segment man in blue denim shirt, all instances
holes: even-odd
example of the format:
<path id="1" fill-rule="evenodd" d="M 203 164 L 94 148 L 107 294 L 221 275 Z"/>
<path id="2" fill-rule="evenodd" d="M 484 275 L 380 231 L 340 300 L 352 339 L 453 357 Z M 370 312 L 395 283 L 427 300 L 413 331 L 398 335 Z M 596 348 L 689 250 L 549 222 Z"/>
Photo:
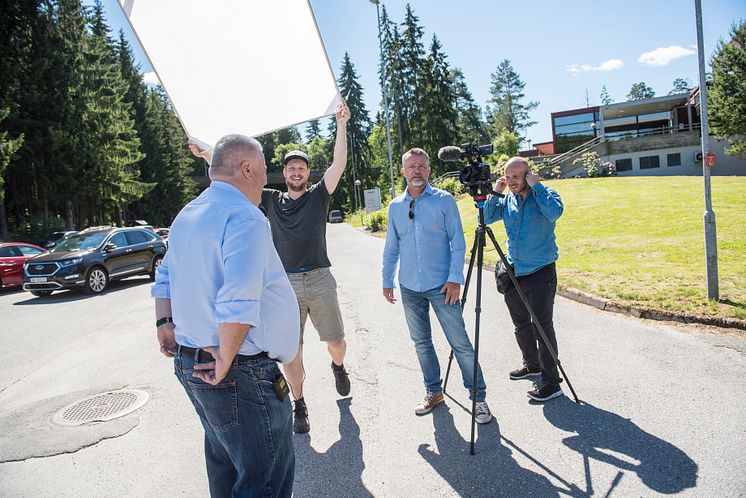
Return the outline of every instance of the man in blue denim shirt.
<path id="1" fill-rule="evenodd" d="M 502 219 L 507 233 L 507 258 L 528 301 L 556 352 L 557 344 L 553 321 L 553 307 L 557 281 L 555 264 L 558 254 L 554 231 L 556 220 L 563 214 L 563 204 L 557 192 L 542 185 L 538 176 L 531 173 L 527 161 L 520 157 L 513 157 L 506 164 L 504 176 L 497 181 L 494 189 L 497 194 L 487 198 L 484 209 L 485 223 L 489 224 Z M 498 288 L 503 294 L 515 327 L 515 335 L 523 357 L 523 367 L 509 373 L 510 378 L 516 380 L 541 376 L 541 382 L 527 394 L 533 400 L 543 402 L 563 394 L 559 386 L 560 378 L 556 364 L 512 283 L 502 289 L 498 278 Z M 507 186 L 510 192 L 504 197 L 502 192 Z"/>
<path id="2" fill-rule="evenodd" d="M 151 294 L 155 299 L 157 336 L 162 354 L 174 358 L 174 370 L 202 423 L 205 432 L 204 447 L 210 494 L 214 497 L 247 496 L 291 497 L 294 478 L 294 454 L 290 401 L 281 390 L 284 381 L 275 361 L 288 362 L 296 355 L 300 338 L 299 311 L 295 295 L 273 244 L 268 222 L 258 207 L 267 177 L 262 146 L 254 139 L 238 135 L 229 135 L 218 140 L 209 172 L 212 184 L 179 212 L 171 227 L 169 250 L 157 272 Z"/>
<path id="3" fill-rule="evenodd" d="M 383 258 L 383 295 L 391 304 L 395 303 L 393 288 L 397 262 L 399 263 L 399 279 L 405 316 L 424 378 L 426 396 L 415 408 L 415 414 L 424 415 L 444 400 L 439 362 L 432 342 L 429 311 L 432 306 L 460 367 L 464 385 L 471 395 L 473 384 L 474 350 L 466 332 L 459 299 L 463 276 L 465 242 L 459 212 L 454 198 L 447 192 L 431 187 L 427 180 L 430 172 L 429 157 L 423 149 L 413 148 L 402 156 L 402 175 L 406 178 L 408 186 L 404 193 L 391 201 L 388 210 L 388 228 Z M 480 367 L 477 382 L 475 420 L 482 424 L 490 422 L 492 416 L 485 400 L 486 388 Z"/>

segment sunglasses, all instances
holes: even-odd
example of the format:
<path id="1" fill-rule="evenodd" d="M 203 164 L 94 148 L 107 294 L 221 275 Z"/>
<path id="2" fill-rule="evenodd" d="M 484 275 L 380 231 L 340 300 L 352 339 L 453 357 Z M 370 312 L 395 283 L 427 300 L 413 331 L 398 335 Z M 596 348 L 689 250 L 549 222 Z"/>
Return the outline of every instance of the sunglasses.
<path id="1" fill-rule="evenodd" d="M 410 220 L 413 220 L 415 215 L 414 211 L 415 199 L 413 199 L 410 201 L 409 208 L 409 216 Z"/>

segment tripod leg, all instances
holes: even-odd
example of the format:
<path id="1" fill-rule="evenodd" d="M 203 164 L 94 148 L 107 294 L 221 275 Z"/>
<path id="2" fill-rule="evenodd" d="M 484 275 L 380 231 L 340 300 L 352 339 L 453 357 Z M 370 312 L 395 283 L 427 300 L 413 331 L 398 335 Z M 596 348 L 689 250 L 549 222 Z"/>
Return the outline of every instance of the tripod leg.
<path id="1" fill-rule="evenodd" d="M 482 271 L 484 243 L 484 234 L 483 211 L 479 208 L 480 224 L 477 229 L 477 234 L 474 240 L 479 239 L 477 251 L 477 284 L 475 314 L 475 337 L 474 350 L 473 381 L 471 395 L 472 400 L 471 417 L 470 455 L 475 455 L 474 443 L 475 437 L 476 398 L 478 386 L 479 354 L 480 319 L 481 311 L 482 279 Z"/>
<path id="2" fill-rule="evenodd" d="M 466 303 L 468 291 L 473 269 L 474 267 L 475 255 L 477 251 L 478 235 L 478 228 L 475 232 L 474 243 L 470 254 L 470 258 L 468 266 L 467 276 L 465 282 L 464 288 L 461 299 L 461 307 L 463 312 Z M 454 356 L 453 350 L 451 350 L 449 356 L 448 364 L 443 387 L 443 393 L 446 394 L 446 390 Z"/>
<path id="3" fill-rule="evenodd" d="M 521 300 L 529 313 L 533 322 L 540 334 L 544 343 L 562 374 L 572 394 L 575 401 L 580 402 L 572 385 L 561 364 L 556 351 L 549 340 L 542 326 L 529 303 L 527 297 L 520 286 L 502 250 L 496 240 L 492 231 L 489 227 L 485 227 L 487 232 L 501 259 L 511 280 L 517 291 Z"/>

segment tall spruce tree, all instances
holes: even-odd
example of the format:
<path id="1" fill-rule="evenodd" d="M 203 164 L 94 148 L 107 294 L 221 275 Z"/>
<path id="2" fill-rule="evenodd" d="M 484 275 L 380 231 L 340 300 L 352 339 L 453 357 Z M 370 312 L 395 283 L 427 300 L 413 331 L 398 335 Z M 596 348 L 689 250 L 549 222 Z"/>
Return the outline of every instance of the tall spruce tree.
<path id="1" fill-rule="evenodd" d="M 371 121 L 363 99 L 363 89 L 358 80 L 358 75 L 348 53 L 345 53 L 342 63 L 338 84 L 340 91 L 350 110 L 350 118 L 347 123 L 347 132 L 348 156 L 346 169 L 342 179 L 334 194 L 333 204 L 340 206 L 347 210 L 354 210 L 356 197 L 354 181 L 360 180 L 363 188 L 370 188 L 372 184 L 371 170 L 368 158 L 368 140 L 371 130 Z M 332 148 L 336 131 L 336 121 L 332 118 L 329 127 L 331 137 L 330 144 Z"/>
<path id="2" fill-rule="evenodd" d="M 708 94 L 710 101 L 712 131 L 718 139 L 730 142 L 730 146 L 726 150 L 727 154 L 746 158 L 746 21 L 732 26 L 730 32 L 731 40 L 726 43 L 721 40 L 718 44 L 715 54 L 711 60 L 712 78 Z"/>
<path id="3" fill-rule="evenodd" d="M 307 126 L 305 131 L 306 135 L 306 142 L 310 143 L 313 139 L 321 137 L 321 128 L 320 121 L 317 119 L 309 122 Z"/>
<path id="4" fill-rule="evenodd" d="M 418 125 L 420 137 L 420 146 L 430 153 L 433 173 L 438 176 L 450 168 L 436 157 L 435 152 L 441 147 L 451 145 L 455 142 L 458 122 L 457 97 L 452 79 L 451 69 L 442 50 L 442 46 L 436 35 L 433 35 L 429 55 L 422 65 L 423 70 L 420 79 L 420 94 L 418 114 Z"/>
<path id="5" fill-rule="evenodd" d="M 410 5 L 406 4 L 405 20 L 401 24 L 402 29 L 400 45 L 400 76 L 402 80 L 402 92 L 400 104 L 401 108 L 399 117 L 402 129 L 402 146 L 405 150 L 413 146 L 420 146 L 422 139 L 422 131 L 418 121 L 422 113 L 420 106 L 422 97 L 421 90 L 424 63 L 426 58 L 424 46 L 422 42 L 424 30 Z"/>
<path id="6" fill-rule="evenodd" d="M 486 125 L 482 118 L 482 111 L 479 105 L 475 103 L 472 95 L 468 88 L 464 75 L 460 68 L 454 68 L 451 72 L 451 79 L 456 98 L 455 107 L 458 113 L 457 126 L 457 135 L 456 140 L 458 143 L 477 142 L 481 144 L 488 142 L 490 138 Z"/>
<path id="7" fill-rule="evenodd" d="M 383 61 L 379 61 L 379 77 L 383 80 L 389 101 L 389 120 L 392 127 L 396 132 L 391 134 L 393 150 L 398 150 L 400 156 L 403 152 L 403 140 L 402 117 L 404 113 L 404 101 L 405 93 L 402 73 L 403 63 L 401 57 L 401 36 L 398 29 L 398 25 L 390 19 L 384 4 L 381 9 L 380 25 L 381 33 L 381 41 L 383 49 Z M 382 96 L 381 107 L 385 104 Z"/>
<path id="8" fill-rule="evenodd" d="M 505 59 L 499 63 L 496 71 L 491 76 L 491 84 L 490 91 L 491 95 L 489 120 L 491 127 L 491 136 L 497 136 L 504 128 L 520 137 L 523 131 L 537 122 L 531 121 L 529 113 L 539 105 L 538 101 L 521 102 L 525 99 L 524 91 L 525 85 L 509 60 Z"/>

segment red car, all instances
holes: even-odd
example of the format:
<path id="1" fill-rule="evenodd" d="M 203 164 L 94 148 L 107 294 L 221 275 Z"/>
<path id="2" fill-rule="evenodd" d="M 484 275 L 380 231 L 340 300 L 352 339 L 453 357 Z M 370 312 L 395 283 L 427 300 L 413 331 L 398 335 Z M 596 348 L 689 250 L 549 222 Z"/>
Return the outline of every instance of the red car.
<path id="1" fill-rule="evenodd" d="M 10 243 L 0 243 L 0 288 L 4 288 L 16 286 L 20 286 L 22 283 L 23 268 L 26 261 L 32 257 L 47 251 L 35 245 L 26 243 L 8 242 Z"/>

